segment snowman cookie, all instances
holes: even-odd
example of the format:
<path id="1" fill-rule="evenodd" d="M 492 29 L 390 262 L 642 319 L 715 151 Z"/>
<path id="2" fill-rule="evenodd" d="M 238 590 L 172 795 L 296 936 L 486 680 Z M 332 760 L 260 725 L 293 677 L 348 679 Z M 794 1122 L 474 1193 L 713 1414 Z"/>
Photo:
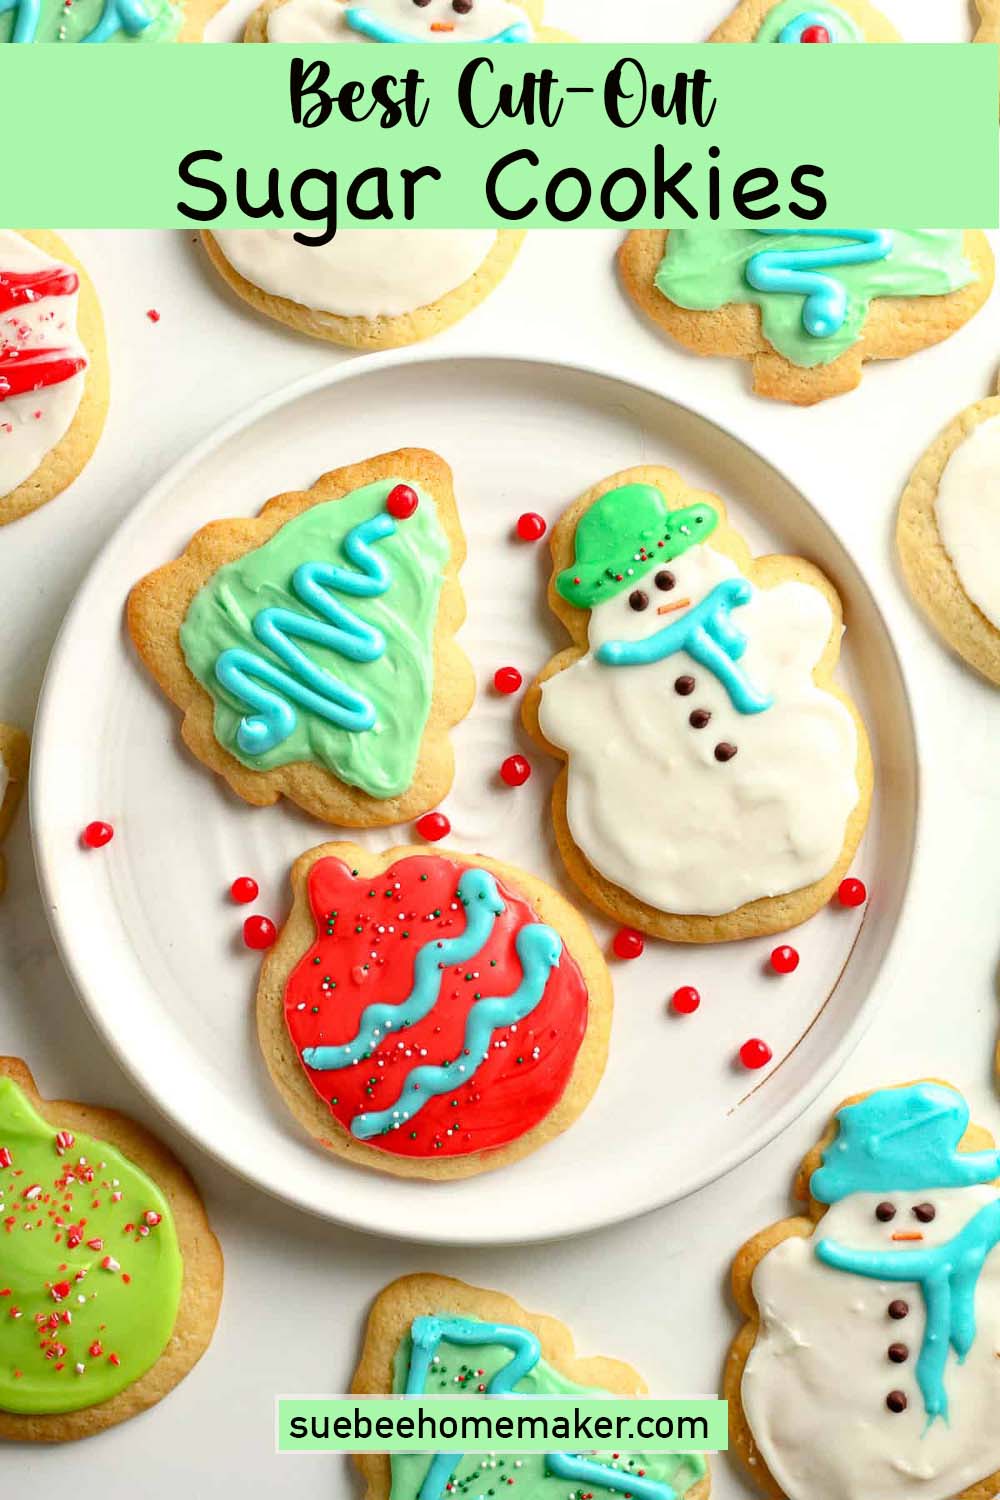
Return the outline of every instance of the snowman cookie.
<path id="1" fill-rule="evenodd" d="M 61 240 L 51 232 L 0 230 L 0 526 L 27 514 L 63 491 L 86 465 L 101 435 L 108 399 L 108 371 L 102 318 L 96 294 L 86 272 Z"/>
<path id="2" fill-rule="evenodd" d="M 734 1266 L 733 1286 L 745 1322 L 728 1356 L 723 1392 L 729 1402 L 731 1446 L 764 1494 L 795 1500 L 990 1500 L 1000 1488 L 1000 1251 L 1000 1156 L 987 1132 L 969 1124 L 969 1106 L 949 1084 L 926 1081 L 855 1097 L 841 1107 L 822 1142 L 805 1160 L 795 1187 L 806 1213 L 771 1226 L 741 1249 Z"/>
<path id="3" fill-rule="evenodd" d="M 394 1281 L 377 1296 L 369 1317 L 362 1354 L 352 1382 L 354 1394 L 427 1396 L 488 1393 L 495 1395 L 582 1397 L 606 1394 L 625 1398 L 645 1395 L 648 1387 L 630 1366 L 604 1357 L 578 1358 L 569 1329 L 555 1319 L 529 1313 L 510 1297 L 434 1274 L 416 1274 Z M 518 1455 L 450 1454 L 363 1454 L 354 1457 L 365 1483 L 367 1500 L 447 1500 L 460 1495 L 475 1500 L 483 1493 L 482 1469 L 489 1465 L 487 1495 L 511 1495 L 513 1500 L 661 1500 L 707 1500 L 711 1484 L 707 1460 L 700 1454 L 647 1453 L 616 1448 L 597 1452 L 559 1452 Z"/>
<path id="4" fill-rule="evenodd" d="M 181 734 L 192 753 L 249 803 L 265 807 L 283 795 L 324 821 L 351 827 L 386 826 L 413 818 L 437 805 L 450 787 L 455 767 L 449 733 L 473 703 L 474 681 L 470 665 L 453 638 L 466 613 L 458 576 L 466 552 L 448 465 L 432 452 L 408 448 L 326 473 L 310 488 L 270 499 L 258 517 L 214 521 L 197 533 L 180 557 L 140 581 L 129 596 L 127 622 L 141 659 L 183 715 Z"/>
<path id="5" fill-rule="evenodd" d="M 16 727 L 0 723 L 0 844 L 6 837 L 21 799 L 27 780 L 29 753 L 29 737 Z M 0 851 L 0 896 L 6 887 L 6 863 Z"/>
<path id="6" fill-rule="evenodd" d="M 619 251 L 619 265 L 627 290 L 640 309 L 693 353 L 736 357 L 750 362 L 756 394 L 807 406 L 857 387 L 867 360 L 904 357 L 949 337 L 975 314 L 990 295 L 994 274 L 993 254 L 983 232 L 933 229 L 720 228 L 708 223 L 665 231 L 642 230 L 630 232 Z"/>
<path id="7" fill-rule="evenodd" d="M 11 1440 L 55 1442 L 87 1437 L 148 1409 L 174 1388 L 200 1359 L 211 1339 L 219 1311 L 223 1274 L 222 1256 L 194 1183 L 174 1156 L 144 1128 L 117 1112 L 77 1103 L 42 1100 L 23 1061 L 0 1057 L 0 1201 L 5 1232 L 0 1238 L 0 1436 Z"/>
<path id="8" fill-rule="evenodd" d="M 565 1130 L 588 1104 L 606 1064 L 612 1005 L 611 981 L 603 957 L 583 919 L 557 892 L 525 872 L 479 855 L 404 847 L 373 855 L 352 844 L 330 843 L 305 853 L 292 868 L 293 906 L 279 939 L 264 961 L 257 997 L 258 1037 L 273 1080 L 293 1113 L 320 1144 L 349 1161 L 401 1176 L 441 1179 L 463 1177 L 515 1161 Z"/>
<path id="9" fill-rule="evenodd" d="M 1000 684 L 1000 392 L 967 408 L 938 436 L 916 466 L 902 495 L 897 524 L 897 542 L 905 578 L 915 599 L 947 641 L 965 660 L 993 682 Z"/>
<path id="10" fill-rule="evenodd" d="M 710 42 L 729 43 L 832 44 L 865 42 L 886 43 L 903 41 L 894 26 L 867 0 L 837 0 L 837 4 L 822 0 L 742 0 L 734 11 L 710 36 Z"/>
<path id="11" fill-rule="evenodd" d="M 220 7 L 224 0 L 70 0 L 0 0 L 0 43 L 159 43 L 200 41 L 206 24 Z"/>
<path id="12" fill-rule="evenodd" d="M 572 878 L 593 902 L 617 921 L 673 941 L 722 941 L 781 931 L 806 919 L 830 898 L 853 856 L 867 819 L 873 778 L 867 736 L 855 706 L 833 680 L 843 628 L 840 600 L 825 576 L 803 559 L 775 556 L 755 559 L 728 523 L 720 499 L 688 488 L 673 470 L 645 466 L 608 477 L 571 506 L 553 532 L 550 604 L 574 642 L 552 659 L 525 697 L 524 724 L 546 749 L 566 761 L 553 793 L 553 818 L 560 851 Z"/>

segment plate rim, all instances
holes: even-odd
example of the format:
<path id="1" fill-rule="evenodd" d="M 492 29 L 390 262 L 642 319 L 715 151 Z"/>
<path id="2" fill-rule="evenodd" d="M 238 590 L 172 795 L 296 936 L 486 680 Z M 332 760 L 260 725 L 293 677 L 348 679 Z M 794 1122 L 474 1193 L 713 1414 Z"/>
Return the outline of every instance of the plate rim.
<path id="1" fill-rule="evenodd" d="M 753 1159 L 796 1121 L 841 1071 L 875 1018 L 880 1004 L 879 982 L 906 925 L 913 901 L 916 854 L 920 843 L 924 801 L 923 737 L 908 668 L 865 567 L 839 538 L 834 523 L 819 510 L 787 468 L 731 424 L 608 361 L 560 360 L 547 354 L 479 347 L 470 350 L 426 349 L 417 345 L 346 360 L 286 383 L 244 407 L 209 432 L 159 476 L 120 521 L 90 561 L 66 611 L 48 659 L 36 707 L 29 778 L 29 827 L 35 867 L 49 928 L 62 966 L 92 1026 L 120 1067 L 161 1116 L 215 1162 L 268 1195 L 322 1220 L 381 1238 L 412 1243 L 461 1247 L 552 1243 L 636 1220 L 690 1197 Z M 669 405 L 755 455 L 794 489 L 811 517 L 839 541 L 863 585 L 894 662 L 906 712 L 908 757 L 913 768 L 912 831 L 903 887 L 893 929 L 875 963 L 865 995 L 854 1018 L 838 1042 L 796 1094 L 726 1154 L 694 1174 L 675 1189 L 663 1182 L 630 1208 L 604 1213 L 591 1211 L 582 1222 L 559 1231 L 493 1233 L 487 1241 L 480 1233 L 442 1235 L 423 1228 L 394 1231 L 350 1211 L 349 1205 L 321 1203 L 254 1171 L 252 1160 L 237 1160 L 169 1105 L 170 1088 L 158 1085 L 119 1044 L 105 1017 L 98 992 L 74 961 L 71 931 L 60 896 L 58 857 L 44 846 L 38 813 L 43 801 L 51 745 L 59 743 L 57 685 L 65 652 L 85 609 L 90 589 L 107 556 L 196 468 L 240 432 L 280 409 L 317 391 L 381 371 L 448 362 L 520 364 L 561 374 L 606 380 Z"/>

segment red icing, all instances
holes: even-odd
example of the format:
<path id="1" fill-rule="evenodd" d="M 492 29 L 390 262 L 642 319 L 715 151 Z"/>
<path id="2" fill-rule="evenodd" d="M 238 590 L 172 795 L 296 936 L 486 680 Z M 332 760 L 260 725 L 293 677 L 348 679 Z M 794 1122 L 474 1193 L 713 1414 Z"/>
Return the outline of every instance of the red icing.
<path id="1" fill-rule="evenodd" d="M 85 368 L 87 362 L 83 357 L 66 355 L 64 350 L 56 349 L 38 350 L 14 348 L 0 351 L 0 402 L 8 398 L 60 383 L 71 378 Z"/>
<path id="2" fill-rule="evenodd" d="M 31 272 L 0 271 L 0 313 L 34 302 L 48 296 L 72 295 L 79 289 L 79 279 L 75 272 L 64 266 L 54 266 Z"/>
<path id="3" fill-rule="evenodd" d="M 308 893 L 318 936 L 289 977 L 284 996 L 286 1023 L 296 1049 L 347 1042 L 356 1035 L 363 1010 L 375 1002 L 401 1003 L 413 988 L 415 955 L 426 942 L 457 937 L 465 930 L 465 914 L 456 893 L 464 866 L 443 856 L 430 854 L 404 858 L 376 877 L 354 877 L 342 860 L 320 859 L 309 872 Z M 586 1030 L 588 998 L 584 979 L 574 959 L 564 950 L 534 1011 L 515 1027 L 495 1031 L 488 1056 L 467 1083 L 427 1102 L 409 1124 L 367 1142 L 393 1155 L 419 1158 L 456 1157 L 503 1146 L 528 1132 L 548 1115 L 563 1095 Z M 466 1019 L 476 995 L 512 994 L 523 976 L 514 945 L 519 929 L 538 919 L 526 899 L 498 881 L 506 910 L 497 918 L 488 942 L 472 961 L 446 969 L 438 1002 L 424 1019 L 398 1034 L 390 1032 L 367 1060 L 338 1071 L 304 1070 L 314 1089 L 346 1131 L 357 1114 L 390 1106 L 400 1094 L 406 1074 L 419 1064 L 441 1065 L 456 1058 L 463 1044 Z"/>

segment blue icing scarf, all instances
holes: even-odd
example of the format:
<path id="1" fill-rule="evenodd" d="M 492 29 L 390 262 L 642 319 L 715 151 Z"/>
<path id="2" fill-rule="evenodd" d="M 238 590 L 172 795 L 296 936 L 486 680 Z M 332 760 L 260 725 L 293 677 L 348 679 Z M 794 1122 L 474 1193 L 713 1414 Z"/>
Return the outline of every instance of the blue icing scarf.
<path id="1" fill-rule="evenodd" d="M 831 1268 L 886 1281 L 916 1283 L 920 1288 L 926 1309 L 926 1331 L 915 1372 L 930 1422 L 948 1415 L 948 1399 L 943 1380 L 950 1348 L 962 1363 L 968 1355 L 976 1338 L 975 1294 L 985 1261 L 1000 1241 L 1000 1199 L 988 1204 L 947 1244 L 928 1250 L 899 1252 L 854 1250 L 828 1239 L 819 1240 L 815 1252 L 820 1261 Z"/>

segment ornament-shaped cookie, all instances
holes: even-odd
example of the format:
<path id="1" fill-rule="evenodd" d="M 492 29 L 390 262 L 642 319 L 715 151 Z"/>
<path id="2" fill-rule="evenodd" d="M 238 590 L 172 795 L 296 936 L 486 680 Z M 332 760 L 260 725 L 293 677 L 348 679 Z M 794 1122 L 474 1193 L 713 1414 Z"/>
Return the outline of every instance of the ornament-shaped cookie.
<path id="1" fill-rule="evenodd" d="M 841 602 L 826 577 L 802 558 L 754 557 L 729 525 L 718 497 L 688 489 L 673 470 L 648 467 L 625 471 L 602 481 L 568 509 L 553 532 L 549 602 L 574 642 L 552 659 L 525 697 L 524 724 L 543 746 L 566 762 L 552 794 L 556 838 L 570 876 L 591 900 L 615 920 L 674 941 L 719 941 L 777 932 L 803 921 L 829 899 L 852 859 L 866 822 L 873 779 L 867 737 L 856 708 L 834 680 L 842 630 Z"/>
<path id="2" fill-rule="evenodd" d="M 604 1357 L 578 1358 L 569 1329 L 551 1317 L 530 1314 L 509 1297 L 434 1274 L 408 1275 L 390 1284 L 377 1297 L 369 1318 L 361 1358 L 351 1385 L 356 1394 L 428 1396 L 486 1392 L 493 1395 L 580 1397 L 607 1394 L 625 1398 L 647 1394 L 644 1381 L 630 1366 Z M 354 1456 L 366 1484 L 365 1500 L 442 1500 L 463 1494 L 471 1500 L 483 1492 L 483 1468 L 489 1464 L 487 1493 L 537 1500 L 607 1500 L 627 1496 L 634 1500 L 707 1500 L 711 1483 L 707 1461 L 702 1455 L 632 1452 L 615 1447 L 592 1453 L 564 1452 L 519 1455 L 446 1453 Z"/>
<path id="3" fill-rule="evenodd" d="M 211 262 L 235 292 L 257 310 L 302 332 L 350 347 L 371 350 L 402 346 L 429 337 L 463 318 L 490 294 L 510 269 L 524 236 L 520 231 L 380 229 L 376 232 L 347 228 L 325 246 L 304 245 L 286 230 L 218 230 L 202 234 Z M 571 39 L 541 24 L 542 0 L 292 0 L 265 0 L 248 21 L 244 40 L 254 43 L 464 43 L 479 46 Z"/>
<path id="4" fill-rule="evenodd" d="M 284 796 L 323 820 L 349 827 L 382 826 L 408 820 L 437 805 L 451 785 L 454 764 L 449 732 L 470 708 L 475 687 L 470 665 L 453 638 L 466 613 L 457 575 L 466 553 L 448 466 L 438 456 L 423 450 L 405 449 L 331 471 L 306 490 L 276 496 L 256 518 L 213 522 L 196 534 L 181 557 L 140 581 L 130 595 L 127 621 L 139 654 L 165 692 L 183 711 L 182 736 L 191 751 L 248 802 L 263 807 Z"/>
<path id="5" fill-rule="evenodd" d="M 375 856 L 351 844 L 330 843 L 303 854 L 292 870 L 293 908 L 279 939 L 264 961 L 257 999 L 258 1036 L 273 1079 L 293 1113 L 322 1145 L 350 1161 L 399 1175 L 452 1179 L 504 1165 L 527 1154 L 568 1127 L 591 1099 L 606 1062 L 612 1003 L 611 981 L 602 956 L 582 917 L 555 891 L 521 870 L 481 856 L 403 847 Z"/>
<path id="6" fill-rule="evenodd" d="M 1000 1488 L 1000 1359 L 1000 1157 L 988 1132 L 969 1124 L 969 1106 L 953 1086 L 929 1080 L 854 1097 L 841 1106 L 822 1141 L 806 1158 L 795 1186 L 803 1214 L 772 1226 L 745 1245 L 735 1260 L 732 1286 L 746 1321 L 729 1352 L 723 1393 L 729 1402 L 731 1447 L 763 1494 L 795 1500 L 986 1500 Z"/>
<path id="7" fill-rule="evenodd" d="M 901 498 L 897 526 L 897 542 L 906 581 L 916 601 L 949 644 L 969 663 L 994 683 L 1000 684 L 1000 393 L 964 409 L 936 439 L 914 469 Z"/>
<path id="8" fill-rule="evenodd" d="M 0 844 L 4 840 L 12 823 L 27 783 L 29 752 L 29 737 L 15 727 L 0 723 Z M 0 851 L 0 896 L 5 889 L 7 877 L 5 858 Z"/>
<path id="9" fill-rule="evenodd" d="M 732 13 L 710 36 L 710 42 L 730 43 L 831 44 L 867 42 L 883 43 L 898 42 L 904 40 L 884 15 L 866 0 L 816 0 L 741 0 Z"/>
<path id="10" fill-rule="evenodd" d="M 73 481 L 92 455 L 102 431 L 108 401 L 108 369 L 102 317 L 96 295 L 87 273 L 62 241 L 51 232 L 0 230 L 0 526 L 22 517 L 60 493 Z"/>
<path id="11" fill-rule="evenodd" d="M 0 1436 L 14 1440 L 55 1442 L 89 1436 L 147 1409 L 172 1390 L 204 1353 L 215 1329 L 222 1291 L 222 1255 L 193 1182 L 171 1153 L 144 1128 L 114 1111 L 39 1097 L 28 1068 L 16 1058 L 0 1058 L 0 1191 L 4 1231 L 0 1238 Z"/>

